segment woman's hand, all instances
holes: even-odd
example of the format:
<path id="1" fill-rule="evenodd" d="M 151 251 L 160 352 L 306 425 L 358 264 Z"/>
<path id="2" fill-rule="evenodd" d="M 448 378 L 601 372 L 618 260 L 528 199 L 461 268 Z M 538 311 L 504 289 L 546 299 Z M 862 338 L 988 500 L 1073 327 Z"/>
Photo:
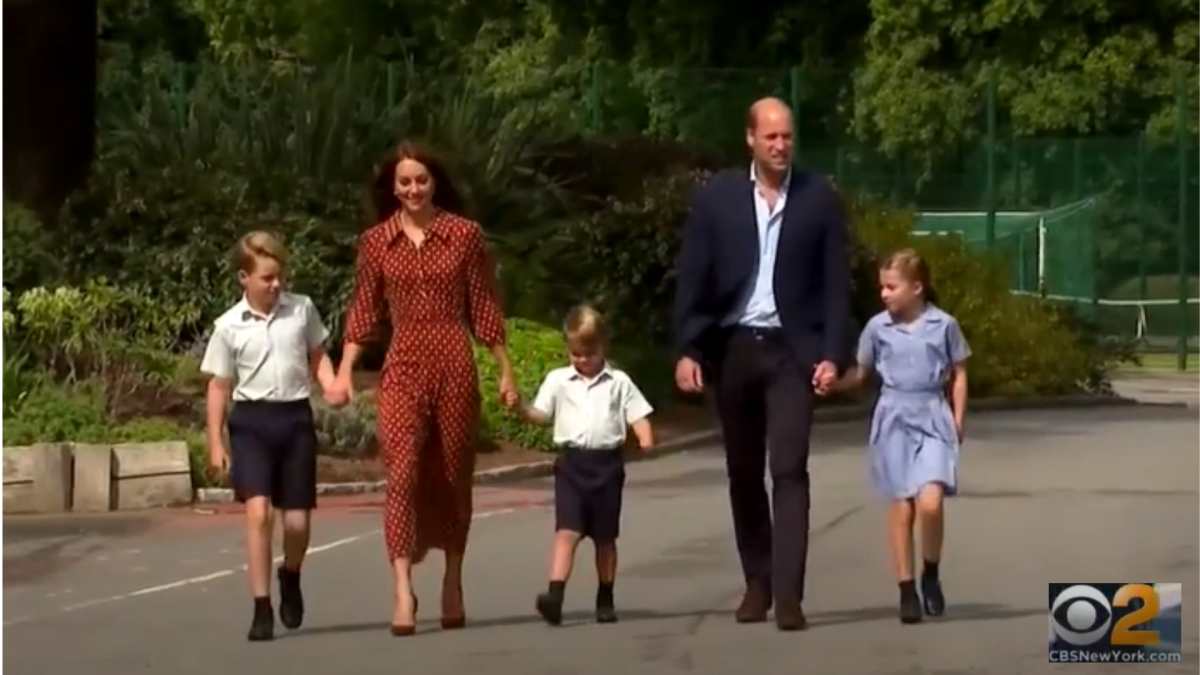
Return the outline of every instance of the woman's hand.
<path id="1" fill-rule="evenodd" d="M 510 368 L 503 371 L 499 379 L 499 391 L 500 401 L 503 406 L 510 409 L 515 407 L 519 402 L 520 398 L 515 381 L 515 376 Z"/>
<path id="2" fill-rule="evenodd" d="M 325 400 L 331 405 L 335 407 L 341 407 L 350 403 L 353 399 L 354 394 L 353 389 L 352 379 L 348 373 L 339 373 L 334 379 L 331 387 L 324 392 Z"/>

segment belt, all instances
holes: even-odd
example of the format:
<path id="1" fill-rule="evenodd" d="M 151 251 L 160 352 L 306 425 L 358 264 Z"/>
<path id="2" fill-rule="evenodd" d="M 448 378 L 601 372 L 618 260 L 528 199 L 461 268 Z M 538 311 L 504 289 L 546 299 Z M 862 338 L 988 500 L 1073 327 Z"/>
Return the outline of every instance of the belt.
<path id="1" fill-rule="evenodd" d="M 624 443 L 601 447 L 589 447 L 574 443 L 563 443 L 558 446 L 560 450 L 567 451 L 599 452 L 614 451 L 623 449 L 625 445 Z"/>
<path id="2" fill-rule="evenodd" d="M 731 328 L 734 335 L 747 335 L 759 341 L 781 339 L 784 335 L 783 329 L 778 327 L 765 327 L 741 325 L 737 325 Z"/>
<path id="3" fill-rule="evenodd" d="M 945 392 L 943 387 L 911 388 L 903 389 L 887 386 L 883 386 L 880 391 L 883 393 L 909 397 L 923 397 L 942 396 Z"/>

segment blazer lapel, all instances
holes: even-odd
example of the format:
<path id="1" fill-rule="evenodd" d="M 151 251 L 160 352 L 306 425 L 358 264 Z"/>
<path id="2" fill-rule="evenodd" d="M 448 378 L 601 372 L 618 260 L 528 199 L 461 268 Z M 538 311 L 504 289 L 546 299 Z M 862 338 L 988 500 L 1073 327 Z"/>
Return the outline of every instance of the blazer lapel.
<path id="1" fill-rule="evenodd" d="M 797 228 L 802 225 L 802 212 L 801 197 L 806 181 L 806 175 L 798 169 L 793 166 L 781 224 L 775 263 L 777 272 L 781 263 L 787 256 L 785 251 L 789 250 L 792 240 L 797 233 Z"/>
<path id="2" fill-rule="evenodd" d="M 744 229 L 744 233 L 734 238 L 738 242 L 738 257 L 748 278 L 752 275 L 757 266 L 756 262 L 761 254 L 757 226 L 757 220 L 754 191 L 756 187 L 747 175 L 744 180 L 735 203 L 736 222 Z"/>

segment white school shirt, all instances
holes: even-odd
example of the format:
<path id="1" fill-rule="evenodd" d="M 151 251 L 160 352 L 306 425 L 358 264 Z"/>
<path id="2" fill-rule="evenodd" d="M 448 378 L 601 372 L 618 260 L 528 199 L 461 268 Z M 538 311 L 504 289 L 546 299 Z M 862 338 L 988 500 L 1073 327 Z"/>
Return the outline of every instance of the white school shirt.
<path id="1" fill-rule="evenodd" d="M 570 444 L 591 449 L 608 449 L 624 444 L 628 426 L 649 415 L 654 410 L 627 374 L 606 364 L 599 374 L 589 380 L 571 366 L 555 369 L 546 376 L 533 403 L 533 408 L 554 419 L 553 438 L 556 445 Z"/>
<path id="2" fill-rule="evenodd" d="M 310 397 L 311 372 L 309 355 L 311 350 L 323 344 L 329 335 L 314 304 L 308 296 L 283 292 L 270 313 L 265 315 L 253 309 L 245 297 L 217 319 L 201 367 L 202 372 L 218 377 L 237 380 L 232 396 L 235 401 L 294 401 Z"/>

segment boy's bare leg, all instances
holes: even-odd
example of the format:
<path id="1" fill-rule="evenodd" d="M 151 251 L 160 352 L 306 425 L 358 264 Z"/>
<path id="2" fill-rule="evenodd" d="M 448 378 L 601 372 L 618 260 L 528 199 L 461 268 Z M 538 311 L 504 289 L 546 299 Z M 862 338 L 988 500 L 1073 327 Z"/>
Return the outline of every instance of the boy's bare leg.
<path id="1" fill-rule="evenodd" d="M 580 533 L 568 530 L 558 530 L 555 535 L 551 559 L 549 588 L 547 592 L 539 595 L 536 602 L 536 608 L 545 620 L 552 625 L 557 625 L 561 622 L 563 597 L 566 583 L 572 571 L 575 552 L 580 539 Z"/>
<path id="2" fill-rule="evenodd" d="M 284 568 L 297 573 L 301 567 L 310 543 L 311 525 L 311 512 L 307 510 L 287 510 L 283 512 Z"/>
<path id="3" fill-rule="evenodd" d="M 596 544 L 596 562 L 599 585 L 596 600 L 596 617 L 598 622 L 605 623 L 615 622 L 617 618 L 614 605 L 613 590 L 617 566 L 617 549 L 615 541 Z"/>
<path id="4" fill-rule="evenodd" d="M 278 571 L 280 587 L 280 617 L 285 626 L 291 629 L 297 628 L 303 623 L 304 605 L 300 582 L 300 571 L 310 540 L 311 511 L 301 509 L 291 509 L 283 511 L 284 564 Z"/>
<path id="5" fill-rule="evenodd" d="M 580 539 L 580 534 L 569 530 L 558 530 L 555 535 L 552 556 L 550 576 L 550 582 L 564 582 L 568 581 L 572 571 L 575 553 Z"/>
<path id="6" fill-rule="evenodd" d="M 247 567 L 247 575 L 254 602 L 254 617 L 247 638 L 252 641 L 269 640 L 273 638 L 274 622 L 270 599 L 271 541 L 273 527 L 273 513 L 269 498 L 264 496 L 250 497 L 246 502 L 246 541 L 248 562 Z"/>
<path id="7" fill-rule="evenodd" d="M 270 597 L 271 550 L 272 546 L 273 514 L 269 498 L 264 496 L 257 496 L 246 500 L 246 539 L 248 558 L 248 579 L 253 597 L 257 598 Z"/>

